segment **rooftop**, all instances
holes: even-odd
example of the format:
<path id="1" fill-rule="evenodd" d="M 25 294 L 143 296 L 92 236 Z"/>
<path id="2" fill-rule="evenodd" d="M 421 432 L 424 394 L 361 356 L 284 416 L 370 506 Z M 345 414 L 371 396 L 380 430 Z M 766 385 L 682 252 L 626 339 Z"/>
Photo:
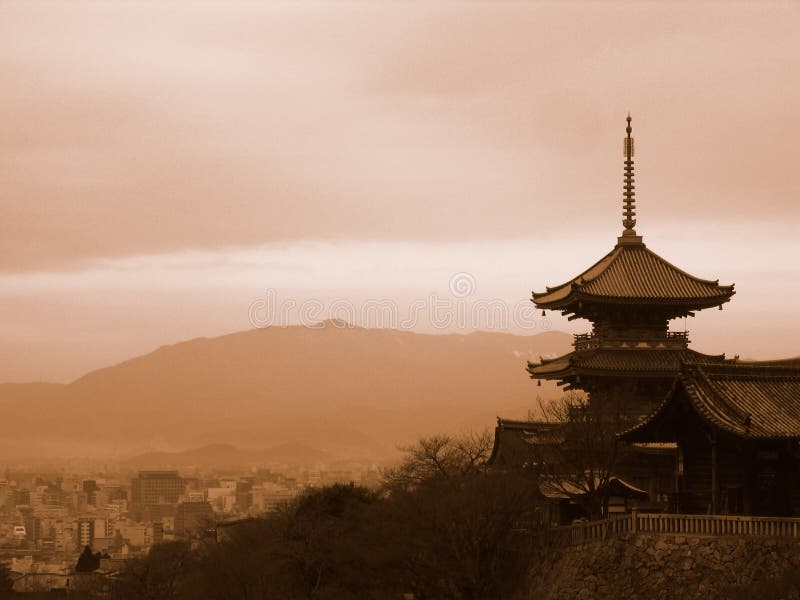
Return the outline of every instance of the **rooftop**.
<path id="1" fill-rule="evenodd" d="M 625 441 L 674 441 L 681 405 L 687 406 L 707 423 L 737 437 L 749 439 L 800 439 L 800 360 L 764 362 L 740 362 L 728 361 L 717 365 L 688 363 L 683 365 L 670 394 L 645 420 L 620 435 Z"/>
<path id="2" fill-rule="evenodd" d="M 539 363 L 529 362 L 527 369 L 532 378 L 556 379 L 581 373 L 616 375 L 620 373 L 633 373 L 674 376 L 678 371 L 682 363 L 689 361 L 702 364 L 722 363 L 725 359 L 724 355 L 707 355 L 688 349 L 635 349 L 598 349 L 574 352 L 552 359 L 541 358 Z"/>
<path id="3" fill-rule="evenodd" d="M 728 301 L 734 293 L 734 285 L 722 286 L 716 281 L 706 280 L 691 275 L 676 267 L 650 250 L 642 243 L 629 244 L 619 244 L 603 258 L 572 280 L 555 287 L 548 287 L 545 292 L 533 292 L 533 300 L 537 307 L 545 309 L 559 309 L 574 312 L 573 305 L 581 301 L 594 302 L 608 302 L 630 304 L 665 304 L 680 305 L 698 309 L 716 306 Z"/>

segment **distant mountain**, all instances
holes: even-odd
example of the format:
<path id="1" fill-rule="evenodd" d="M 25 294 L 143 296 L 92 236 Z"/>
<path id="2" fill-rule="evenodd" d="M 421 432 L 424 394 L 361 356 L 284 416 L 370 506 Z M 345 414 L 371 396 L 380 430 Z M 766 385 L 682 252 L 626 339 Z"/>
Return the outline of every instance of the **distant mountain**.
<path id="1" fill-rule="evenodd" d="M 198 467 L 212 468 L 235 467 L 247 467 L 266 464 L 304 464 L 327 463 L 332 460 L 331 455 L 306 445 L 288 443 L 256 451 L 242 450 L 230 444 L 214 444 L 178 452 L 152 452 L 138 455 L 119 461 L 123 466 L 139 469 L 156 469 Z"/>
<path id="2" fill-rule="evenodd" d="M 319 328 L 273 327 L 241 332 L 215 338 L 200 338 L 164 347 L 112 367 L 96 370 L 67 385 L 39 384 L 0 384 L 0 420 L 3 430 L 0 458 L 31 455 L 120 456 L 134 448 L 169 451 L 210 444 L 232 443 L 248 452 L 288 444 L 300 444 L 328 456 L 340 458 L 377 457 L 394 452 L 396 446 L 424 434 L 478 425 L 492 426 L 495 414 L 532 405 L 537 394 L 547 397 L 558 393 L 550 383 L 537 388 L 525 372 L 526 360 L 545 354 L 568 352 L 572 337 L 559 331 L 527 336 L 485 332 L 434 335 L 384 329 L 342 328 L 328 322 Z"/>

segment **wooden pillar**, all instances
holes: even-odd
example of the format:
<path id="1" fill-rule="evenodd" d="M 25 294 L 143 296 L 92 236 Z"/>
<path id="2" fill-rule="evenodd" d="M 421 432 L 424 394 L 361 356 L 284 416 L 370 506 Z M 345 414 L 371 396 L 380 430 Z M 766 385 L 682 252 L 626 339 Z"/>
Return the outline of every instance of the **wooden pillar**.
<path id="1" fill-rule="evenodd" d="M 781 504 L 780 508 L 781 516 L 793 516 L 793 507 L 792 499 L 793 495 L 794 479 L 792 476 L 793 467 L 792 462 L 793 451 L 792 446 L 792 442 L 786 441 L 781 445 L 780 454 L 780 460 L 778 474 L 778 483 L 780 491 Z"/>
<path id="2" fill-rule="evenodd" d="M 716 430 L 713 430 L 711 436 L 711 514 L 717 514 L 719 506 L 718 505 L 719 486 L 718 475 L 718 463 L 717 440 L 717 434 Z"/>
<path id="3" fill-rule="evenodd" d="M 683 445 L 683 440 L 678 439 L 675 457 L 674 476 L 674 496 L 675 500 L 672 508 L 673 512 L 679 513 L 682 512 L 681 491 L 681 478 L 683 475 L 684 466 Z"/>
<path id="4" fill-rule="evenodd" d="M 753 516 L 753 504 L 754 496 L 756 492 L 755 481 L 756 476 L 755 471 L 755 452 L 754 445 L 748 440 L 743 443 L 744 454 L 743 458 L 744 476 L 743 507 L 743 514 L 749 516 Z"/>

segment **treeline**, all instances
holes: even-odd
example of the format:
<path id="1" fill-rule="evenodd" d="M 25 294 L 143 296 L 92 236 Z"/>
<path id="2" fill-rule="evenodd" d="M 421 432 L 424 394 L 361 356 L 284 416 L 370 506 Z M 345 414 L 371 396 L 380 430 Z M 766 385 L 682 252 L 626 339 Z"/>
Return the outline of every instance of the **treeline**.
<path id="1" fill-rule="evenodd" d="M 521 593 L 532 562 L 519 527 L 533 520 L 538 498 L 532 481 L 523 474 L 494 473 L 484 466 L 492 443 L 489 434 L 458 437 L 433 436 L 406 450 L 406 460 L 386 474 L 385 486 L 377 492 L 354 486 L 335 485 L 310 492 L 272 514 L 225 529 L 221 535 L 193 543 L 178 540 L 153 547 L 147 557 L 132 559 L 113 582 L 112 597 L 122 599 L 187 599 L 232 600 L 275 598 L 366 599 L 412 597 L 416 599 L 467 599 L 512 598 Z"/>

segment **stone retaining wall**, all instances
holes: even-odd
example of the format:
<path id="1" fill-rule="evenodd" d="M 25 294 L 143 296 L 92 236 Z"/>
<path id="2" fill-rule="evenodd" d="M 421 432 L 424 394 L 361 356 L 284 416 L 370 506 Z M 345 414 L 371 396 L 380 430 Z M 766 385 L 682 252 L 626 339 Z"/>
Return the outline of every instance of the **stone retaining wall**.
<path id="1" fill-rule="evenodd" d="M 794 540 L 730 536 L 717 537 L 630 533 L 613 539 L 541 552 L 541 556 L 531 572 L 532 578 L 529 598 L 538 600 L 587 599 L 684 599 L 701 598 L 710 600 L 727 597 L 723 590 L 729 586 L 746 584 L 778 578 L 790 570 L 800 568 L 800 541 Z"/>

